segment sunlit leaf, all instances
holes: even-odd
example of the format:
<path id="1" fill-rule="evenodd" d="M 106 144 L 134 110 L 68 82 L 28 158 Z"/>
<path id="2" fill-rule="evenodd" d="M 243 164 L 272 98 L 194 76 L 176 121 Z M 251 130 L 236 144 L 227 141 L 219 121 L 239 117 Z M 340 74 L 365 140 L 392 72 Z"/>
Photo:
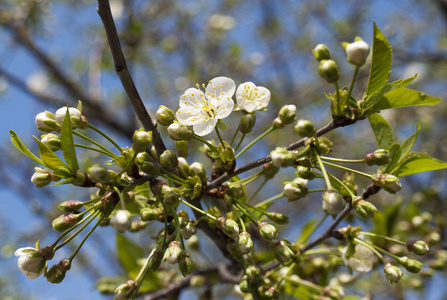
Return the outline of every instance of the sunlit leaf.
<path id="1" fill-rule="evenodd" d="M 116 234 L 117 252 L 118 258 L 121 264 L 128 274 L 130 278 L 135 278 L 138 274 L 142 266 L 138 262 L 143 256 L 143 252 L 142 248 L 124 235 L 119 233 Z"/>
<path id="2" fill-rule="evenodd" d="M 79 169 L 79 167 L 76 156 L 75 148 L 74 144 L 70 118 L 69 110 L 67 106 L 66 114 L 65 118 L 61 127 L 61 137 L 62 150 L 65 161 L 68 165 L 73 170 Z"/>
<path id="3" fill-rule="evenodd" d="M 14 145 L 18 149 L 25 155 L 41 165 L 45 165 L 41 159 L 40 159 L 29 150 L 14 131 L 10 130 L 10 134 L 11 140 Z"/>
<path id="4" fill-rule="evenodd" d="M 393 131 L 387 120 L 380 115 L 376 113 L 368 117 L 371 127 L 375 136 L 376 142 L 379 149 L 388 149 L 394 142 L 394 138 Z"/>
<path id="5" fill-rule="evenodd" d="M 397 176 L 400 177 L 406 176 L 419 173 L 430 171 L 438 170 L 447 168 L 447 163 L 431 157 L 426 155 L 425 153 L 411 152 L 398 167 L 393 173 Z"/>
<path id="6" fill-rule="evenodd" d="M 46 167 L 47 167 L 52 170 L 57 175 L 61 177 L 66 178 L 70 176 L 71 170 L 65 163 L 65 162 L 60 159 L 49 147 L 42 143 L 39 139 L 34 136 L 34 138 L 39 148 L 39 152 L 41 159 Z"/>
<path id="7" fill-rule="evenodd" d="M 406 107 L 411 106 L 430 105 L 434 105 L 440 102 L 442 100 L 439 98 L 430 96 L 422 92 L 405 88 L 400 89 L 396 89 L 386 93 L 383 97 L 380 98 L 374 106 L 374 110 L 378 111 L 383 110 L 394 108 Z"/>

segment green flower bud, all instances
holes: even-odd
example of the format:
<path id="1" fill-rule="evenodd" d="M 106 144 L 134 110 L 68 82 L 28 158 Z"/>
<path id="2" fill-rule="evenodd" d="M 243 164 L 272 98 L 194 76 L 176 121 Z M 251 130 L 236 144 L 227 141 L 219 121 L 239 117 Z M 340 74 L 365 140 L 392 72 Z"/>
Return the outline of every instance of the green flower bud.
<path id="1" fill-rule="evenodd" d="M 261 235 L 265 240 L 269 241 L 276 238 L 278 235 L 276 228 L 272 225 L 266 222 L 261 222 L 258 226 L 258 230 L 259 230 Z"/>
<path id="2" fill-rule="evenodd" d="M 190 222 L 188 222 L 185 227 L 181 229 L 181 233 L 183 238 L 187 240 L 191 238 L 191 236 L 192 236 L 197 232 L 197 228 L 195 224 Z"/>
<path id="3" fill-rule="evenodd" d="M 271 240 L 269 245 L 270 249 L 274 252 L 276 259 L 282 263 L 287 263 L 294 255 L 293 251 L 288 247 L 284 241 L 275 240 Z"/>
<path id="4" fill-rule="evenodd" d="M 65 201 L 59 204 L 58 207 L 59 209 L 65 212 L 70 212 L 77 211 L 83 206 L 83 202 L 78 200 L 67 200 L 69 201 Z"/>
<path id="5" fill-rule="evenodd" d="M 377 208 L 371 203 L 367 201 L 363 200 L 363 198 L 359 196 L 352 200 L 352 204 L 356 211 L 357 215 L 366 220 L 374 217 L 374 214 L 378 212 Z"/>
<path id="6" fill-rule="evenodd" d="M 278 117 L 283 125 L 287 125 L 292 123 L 296 121 L 297 118 L 296 113 L 296 106 L 294 105 L 286 105 L 282 107 L 279 112 Z"/>
<path id="7" fill-rule="evenodd" d="M 208 176 L 206 172 L 206 170 L 203 164 L 196 162 L 194 162 L 194 163 L 190 165 L 190 175 L 193 176 L 198 176 L 203 184 L 205 184 L 208 180 Z"/>
<path id="8" fill-rule="evenodd" d="M 298 166 L 297 168 L 297 172 L 295 174 L 299 177 L 307 180 L 311 180 L 315 178 L 316 176 L 316 172 L 311 168 L 302 166 Z"/>
<path id="9" fill-rule="evenodd" d="M 191 171 L 190 167 L 187 161 L 184 157 L 178 157 L 178 162 L 179 162 L 178 166 L 185 174 L 189 175 Z"/>
<path id="10" fill-rule="evenodd" d="M 280 168 L 274 165 L 273 162 L 271 162 L 263 165 L 262 173 L 263 175 L 266 179 L 270 179 L 272 178 L 279 172 Z"/>
<path id="11" fill-rule="evenodd" d="M 402 277 L 404 275 L 402 271 L 397 267 L 388 263 L 384 266 L 384 272 L 387 279 L 389 283 L 394 284 L 392 283 L 397 283 Z"/>
<path id="12" fill-rule="evenodd" d="M 318 61 L 327 60 L 331 58 L 330 52 L 327 46 L 323 44 L 318 44 L 312 51 L 313 54 L 317 60 Z"/>
<path id="13" fill-rule="evenodd" d="M 256 122 L 256 118 L 255 114 L 246 114 L 242 116 L 240 120 L 240 125 L 239 129 L 241 133 L 250 133 L 252 130 Z"/>
<path id="14" fill-rule="evenodd" d="M 423 267 L 423 263 L 417 260 L 411 259 L 405 256 L 399 258 L 399 261 L 404 268 L 408 271 L 412 273 L 419 273 L 422 267 Z"/>
<path id="15" fill-rule="evenodd" d="M 154 159 L 146 152 L 141 152 L 137 154 L 135 162 L 139 168 L 140 171 L 150 175 L 152 175 L 156 176 L 160 174 L 160 171 L 158 166 L 154 163 Z"/>
<path id="16" fill-rule="evenodd" d="M 107 168 L 100 164 L 93 164 L 88 170 L 88 175 L 89 173 L 91 179 L 95 182 L 106 183 L 110 180 L 111 176 Z"/>
<path id="17" fill-rule="evenodd" d="M 338 70 L 338 66 L 334 60 L 328 59 L 329 60 L 324 60 L 320 61 L 319 69 L 319 73 L 321 77 L 325 79 L 328 83 L 333 83 L 339 80 L 340 74 Z"/>
<path id="18" fill-rule="evenodd" d="M 293 154 L 293 152 L 286 149 L 285 148 L 277 147 L 275 150 L 270 153 L 270 156 L 272 160 L 272 163 L 277 167 L 287 167 L 292 165 L 294 161 Z"/>
<path id="19" fill-rule="evenodd" d="M 154 249 L 151 254 L 149 258 L 149 261 L 148 266 L 151 271 L 154 272 L 158 269 L 162 261 L 163 257 L 163 256 L 160 250 L 156 249 Z"/>
<path id="20" fill-rule="evenodd" d="M 138 287 L 137 283 L 132 280 L 130 280 L 118 286 L 115 290 L 116 296 L 115 294 L 114 300 L 121 300 L 128 299 L 128 297 L 132 292 L 134 290 Z"/>
<path id="21" fill-rule="evenodd" d="M 284 193 L 287 197 L 289 202 L 297 200 L 304 197 L 307 193 L 308 192 L 307 185 L 308 181 L 299 177 L 297 177 L 291 182 L 287 183 L 284 187 L 283 191 Z"/>
<path id="22" fill-rule="evenodd" d="M 135 132 L 132 138 L 133 143 L 132 147 L 135 151 L 137 153 L 144 152 L 149 145 L 152 141 L 152 133 L 153 132 L 149 131 L 139 130 L 141 131 L 135 131 Z"/>
<path id="23" fill-rule="evenodd" d="M 318 137 L 315 147 L 319 155 L 323 154 L 327 154 L 332 152 L 332 148 L 333 144 L 331 141 L 324 137 L 320 137 L 319 139 Z"/>
<path id="24" fill-rule="evenodd" d="M 421 240 L 416 241 L 412 240 L 408 240 L 410 241 L 407 241 L 406 246 L 408 251 L 420 256 L 423 256 L 429 253 L 430 250 L 428 244 L 425 242 Z"/>
<path id="25" fill-rule="evenodd" d="M 391 157 L 390 153 L 387 150 L 383 149 L 379 149 L 371 153 L 367 154 L 364 159 L 366 164 L 369 166 L 376 165 L 380 166 L 386 164 L 390 161 Z"/>
<path id="26" fill-rule="evenodd" d="M 56 122 L 55 117 L 55 115 L 47 111 L 38 114 L 35 119 L 35 123 L 37 127 L 40 131 L 47 132 L 51 132 L 57 130 L 58 130 L 59 126 Z"/>
<path id="27" fill-rule="evenodd" d="M 341 212 L 344 208 L 346 203 L 341 194 L 333 190 L 329 190 L 323 193 L 323 203 L 322 207 L 324 211 L 328 213 L 328 214 L 335 215 Z"/>
<path id="28" fill-rule="evenodd" d="M 31 180 L 32 183 L 37 187 L 42 187 L 47 185 L 54 181 L 58 181 L 61 178 L 55 175 L 49 170 L 42 168 L 36 167 L 34 168 L 36 172 L 32 175 Z"/>
<path id="29" fill-rule="evenodd" d="M 190 255 L 188 252 L 184 251 L 182 251 L 180 255 L 179 262 L 179 269 L 184 277 L 192 273 L 192 263 L 190 259 Z"/>
<path id="30" fill-rule="evenodd" d="M 158 160 L 159 160 L 160 156 L 160 153 L 158 153 L 155 147 L 156 146 L 152 146 L 150 151 L 152 156 L 153 157 Z"/>
<path id="31" fill-rule="evenodd" d="M 165 195 L 164 200 L 163 200 L 165 205 L 170 205 L 174 206 L 178 204 L 179 200 L 179 195 L 174 192 L 170 192 Z"/>
<path id="32" fill-rule="evenodd" d="M 152 208 L 148 207 L 150 208 L 145 208 L 141 209 L 140 214 L 140 219 L 143 221 L 148 222 L 157 220 L 163 213 L 163 211 L 162 209 L 157 207 L 156 208 Z"/>
<path id="33" fill-rule="evenodd" d="M 156 113 L 156 119 L 159 124 L 163 126 L 168 126 L 173 123 L 175 118 L 174 116 L 174 112 L 166 106 L 162 105 L 163 106 L 160 106 Z"/>
<path id="34" fill-rule="evenodd" d="M 244 254 L 249 253 L 253 247 L 253 242 L 251 238 L 251 235 L 247 232 L 241 232 L 238 237 L 238 242 L 239 250 Z"/>
<path id="35" fill-rule="evenodd" d="M 160 156 L 160 163 L 164 166 L 173 169 L 177 167 L 178 165 L 178 159 L 174 151 L 170 150 L 165 150 Z"/>
<path id="36" fill-rule="evenodd" d="M 362 38 L 357 37 L 353 43 L 342 43 L 342 45 L 345 51 L 347 57 L 347 61 L 352 64 L 358 67 L 360 67 L 365 64 L 367 58 L 369 54 L 370 49 L 368 44 L 361 39 Z"/>
<path id="37" fill-rule="evenodd" d="M 73 226 L 81 220 L 83 216 L 78 214 L 74 214 L 68 213 L 70 214 L 65 214 L 58 217 L 52 221 L 52 224 L 53 230 L 60 232 L 64 231 L 68 229 Z"/>
<path id="38" fill-rule="evenodd" d="M 311 121 L 302 119 L 300 120 L 298 120 L 298 121 L 294 128 L 296 133 L 300 136 L 303 137 L 311 137 L 315 135 L 316 131 L 316 129 Z"/>
<path id="39" fill-rule="evenodd" d="M 278 224 L 283 225 L 283 224 L 287 224 L 289 223 L 289 219 L 288 216 L 285 215 L 277 212 L 269 212 L 268 214 L 267 212 L 267 217 L 272 221 L 273 221 Z"/>
<path id="40" fill-rule="evenodd" d="M 245 272 L 244 272 L 247 277 L 248 282 L 253 285 L 259 284 L 262 280 L 262 273 L 260 269 L 257 266 L 253 265 L 249 265 L 245 270 Z"/>
<path id="41" fill-rule="evenodd" d="M 283 123 L 279 117 L 278 117 L 274 119 L 272 123 L 272 127 L 275 129 L 280 129 L 284 128 L 285 124 L 283 124 Z"/>
<path id="42" fill-rule="evenodd" d="M 81 117 L 82 115 L 80 111 L 76 108 L 72 107 L 61 107 L 63 108 L 58 109 L 55 114 L 55 119 L 56 123 L 61 127 L 66 116 L 67 108 L 68 108 L 69 116 L 70 116 L 71 126 L 73 129 L 78 127 L 81 121 Z"/>
<path id="43" fill-rule="evenodd" d="M 239 227 L 237 223 L 233 220 L 231 219 L 225 219 L 222 225 L 221 224 L 222 228 L 221 228 L 224 233 L 231 238 L 236 238 L 239 234 Z M 219 224 L 219 221 L 218 222 Z"/>
<path id="44" fill-rule="evenodd" d="M 67 259 L 63 259 L 57 264 L 50 267 L 47 271 L 45 275 L 45 276 L 49 282 L 54 283 L 60 283 L 65 277 L 66 272 L 71 269 L 71 262 Z"/>
<path id="45" fill-rule="evenodd" d="M 194 132 L 188 126 L 178 123 L 175 122 L 168 126 L 168 132 L 171 138 L 177 141 L 187 141 L 191 139 L 194 135 Z"/>
<path id="46" fill-rule="evenodd" d="M 177 154 L 179 158 L 181 157 L 185 158 L 188 157 L 189 153 L 188 144 L 186 141 L 175 141 L 175 145 L 177 152 Z"/>
<path id="47" fill-rule="evenodd" d="M 58 135 L 52 133 L 48 133 L 50 134 L 43 135 L 41 139 L 41 142 L 47 146 L 54 152 L 55 152 L 61 149 L 62 146 L 60 138 Z"/>
<path id="48" fill-rule="evenodd" d="M 246 275 L 244 275 L 240 280 L 239 285 L 239 289 L 244 293 L 249 293 L 254 290 L 255 287 L 254 287 L 249 283 Z"/>
<path id="49" fill-rule="evenodd" d="M 388 174 L 377 173 L 371 176 L 371 178 L 374 184 L 378 186 L 383 188 L 386 191 L 392 194 L 394 194 L 399 191 L 400 191 L 402 187 L 400 182 L 398 178 L 396 176 Z"/>
<path id="50" fill-rule="evenodd" d="M 179 259 L 180 259 L 180 255 L 182 251 L 181 249 L 181 245 L 179 241 L 171 241 L 169 245 L 165 252 L 163 259 L 163 261 L 167 262 L 170 264 L 174 264 L 178 263 Z"/>

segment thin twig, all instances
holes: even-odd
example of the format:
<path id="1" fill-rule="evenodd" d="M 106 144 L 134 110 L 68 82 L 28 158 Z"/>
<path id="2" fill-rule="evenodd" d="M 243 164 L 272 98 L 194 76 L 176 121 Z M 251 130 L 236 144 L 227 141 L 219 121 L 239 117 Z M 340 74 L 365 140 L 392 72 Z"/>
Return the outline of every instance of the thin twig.
<path id="1" fill-rule="evenodd" d="M 119 77 L 137 116 L 146 131 L 152 131 L 153 137 L 153 144 L 158 153 L 165 152 L 166 148 L 157 128 L 157 123 L 153 121 L 146 109 L 135 85 L 127 66 L 126 60 L 125 60 L 116 28 L 110 8 L 109 1 L 107 0 L 98 0 L 98 4 L 97 11 L 102 20 L 112 54 L 115 67 L 115 70 Z"/>

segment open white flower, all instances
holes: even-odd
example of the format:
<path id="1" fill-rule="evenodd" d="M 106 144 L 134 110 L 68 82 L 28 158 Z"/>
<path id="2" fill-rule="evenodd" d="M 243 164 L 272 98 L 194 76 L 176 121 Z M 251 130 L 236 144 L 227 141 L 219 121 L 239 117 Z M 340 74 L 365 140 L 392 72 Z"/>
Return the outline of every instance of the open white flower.
<path id="1" fill-rule="evenodd" d="M 43 272 L 46 264 L 46 259 L 38 251 L 38 250 L 32 247 L 24 247 L 26 248 L 21 248 L 17 250 L 13 255 L 18 256 L 18 266 L 19 270 L 26 274 L 28 279 L 34 279 L 40 276 Z"/>
<path id="2" fill-rule="evenodd" d="M 343 260 L 346 265 L 350 267 L 354 270 L 361 273 L 366 273 L 371 271 L 373 264 L 375 260 L 375 256 L 372 250 L 358 243 L 355 247 L 355 253 L 347 260 L 345 256 L 347 248 L 346 247 L 345 251 L 342 256 Z"/>
<path id="3" fill-rule="evenodd" d="M 200 136 L 206 135 L 212 132 L 217 123 L 218 119 L 226 118 L 232 111 L 234 107 L 234 103 L 231 97 L 232 97 L 235 91 L 235 84 L 232 79 L 225 77 L 216 77 L 210 81 L 206 87 L 202 83 L 202 87 L 205 91 L 201 90 L 199 85 L 197 84 L 197 88 L 191 88 L 187 89 L 180 99 L 179 103 L 180 109 L 176 112 L 176 116 L 179 123 L 190 126 L 193 125 L 193 129 L 196 134 Z"/>
<path id="4" fill-rule="evenodd" d="M 258 86 L 251 82 L 244 82 L 246 83 L 240 84 L 236 92 L 236 98 L 238 106 L 242 109 L 250 113 L 256 110 L 259 110 L 267 106 L 270 100 L 271 96 L 270 91 L 264 87 Z"/>

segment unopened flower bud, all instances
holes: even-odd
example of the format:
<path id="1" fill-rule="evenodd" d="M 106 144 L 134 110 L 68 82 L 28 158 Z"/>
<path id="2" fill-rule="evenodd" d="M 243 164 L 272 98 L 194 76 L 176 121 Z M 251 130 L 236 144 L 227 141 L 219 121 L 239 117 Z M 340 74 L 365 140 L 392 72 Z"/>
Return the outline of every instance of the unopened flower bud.
<path id="1" fill-rule="evenodd" d="M 182 251 L 180 255 L 179 262 L 179 269 L 184 277 L 185 277 L 190 274 L 191 274 L 192 270 L 192 263 L 190 259 L 190 255 L 188 252 L 184 251 Z"/>
<path id="2" fill-rule="evenodd" d="M 271 158 L 274 165 L 278 167 L 287 167 L 292 165 L 294 160 L 293 157 L 293 152 L 286 149 L 285 148 L 277 147 L 275 150 L 270 153 Z"/>
<path id="3" fill-rule="evenodd" d="M 110 225 L 116 229 L 120 232 L 124 232 L 130 227 L 131 223 L 131 214 L 129 211 L 125 210 L 119 210 L 111 217 L 110 221 Z"/>
<path id="4" fill-rule="evenodd" d="M 313 54 L 317 60 L 318 61 L 327 60 L 331 58 L 330 52 L 327 46 L 323 44 L 318 44 L 312 51 Z"/>
<path id="5" fill-rule="evenodd" d="M 151 271 L 154 272 L 158 269 L 162 261 L 163 257 L 163 255 L 160 250 L 156 249 L 154 249 L 151 254 L 149 258 L 148 266 Z"/>
<path id="6" fill-rule="evenodd" d="M 31 180 L 31 182 L 37 187 L 41 187 L 45 186 L 49 184 L 53 181 L 57 181 L 61 179 L 57 176 L 51 173 L 51 171 L 43 168 L 35 167 L 35 171 L 37 171 L 32 175 Z"/>
<path id="7" fill-rule="evenodd" d="M 141 152 L 137 154 L 135 162 L 139 168 L 139 170 L 147 174 L 156 176 L 160 173 L 159 168 L 154 162 L 153 158 L 146 152 Z"/>
<path id="8" fill-rule="evenodd" d="M 298 166 L 297 168 L 297 172 L 295 174 L 299 177 L 307 180 L 311 180 L 315 178 L 316 176 L 316 172 L 311 168 L 306 167 L 302 166 Z"/>
<path id="9" fill-rule="evenodd" d="M 174 192 L 170 192 L 166 194 L 163 201 L 166 205 L 173 206 L 177 205 L 179 201 L 179 195 Z"/>
<path id="10" fill-rule="evenodd" d="M 256 122 L 256 118 L 255 114 L 246 114 L 242 116 L 240 120 L 240 126 L 239 128 L 240 132 L 245 133 L 250 133 L 252 130 Z"/>
<path id="11" fill-rule="evenodd" d="M 279 117 L 278 117 L 274 119 L 272 123 L 272 127 L 275 129 L 280 129 L 284 128 L 285 124 L 284 125 Z"/>
<path id="12" fill-rule="evenodd" d="M 187 141 L 191 139 L 194 135 L 194 134 L 193 130 L 188 127 L 188 126 L 178 123 L 175 122 L 168 126 L 168 132 L 171 138 L 177 141 Z"/>
<path id="13" fill-rule="evenodd" d="M 302 119 L 300 120 L 298 120 L 298 121 L 294 128 L 296 133 L 300 136 L 303 137 L 311 137 L 315 135 L 316 131 L 316 129 L 311 121 Z"/>
<path id="14" fill-rule="evenodd" d="M 43 256 L 41 252 L 35 248 L 29 247 L 24 248 L 20 248 L 15 251 L 14 255 L 18 257 L 18 266 L 19 270 L 26 274 L 28 279 L 34 279 L 40 276 L 43 272 L 45 268 L 47 259 Z"/>
<path id="15" fill-rule="evenodd" d="M 77 128 L 81 120 L 81 112 L 76 108 L 72 107 L 68 107 L 69 117 L 70 115 L 71 127 L 73 128 Z M 64 120 L 66 115 L 67 109 L 67 107 L 63 107 L 59 109 L 58 109 L 55 114 L 55 119 L 56 123 L 60 126 L 62 126 Z"/>
<path id="16" fill-rule="evenodd" d="M 332 148 L 333 144 L 330 140 L 324 137 L 319 137 L 321 138 L 318 138 L 316 143 L 315 146 L 316 149 L 318 154 L 327 154 L 332 152 Z"/>
<path id="17" fill-rule="evenodd" d="M 167 262 L 170 264 L 174 264 L 178 263 L 182 250 L 181 249 L 181 245 L 179 241 L 171 241 L 169 245 L 165 252 L 163 259 L 163 261 Z"/>
<path id="18" fill-rule="evenodd" d="M 407 249 L 408 251 L 420 256 L 423 256 L 429 253 L 429 247 L 427 243 L 421 240 L 416 241 L 412 240 L 409 240 L 406 244 Z"/>
<path id="19" fill-rule="evenodd" d="M 55 119 L 55 115 L 47 111 L 38 114 L 35 119 L 35 123 L 37 127 L 40 131 L 47 132 L 51 132 L 59 128 L 58 124 L 57 124 Z"/>
<path id="20" fill-rule="evenodd" d="M 163 106 L 160 106 L 156 113 L 156 119 L 159 124 L 163 126 L 168 126 L 173 123 L 175 118 L 174 116 L 174 112 L 166 106 L 162 105 Z"/>
<path id="21" fill-rule="evenodd" d="M 364 199 L 360 196 L 352 200 L 352 204 L 356 211 L 357 215 L 364 219 L 369 219 L 374 217 L 374 214 L 378 212 L 377 208 L 371 203 L 367 201 L 363 200 Z"/>
<path id="22" fill-rule="evenodd" d="M 88 175 L 89 173 L 91 179 L 95 182 L 103 183 L 107 183 L 109 180 L 111 176 L 109 172 L 106 167 L 100 164 L 93 164 L 88 170 Z"/>
<path id="23" fill-rule="evenodd" d="M 42 136 L 41 142 L 44 144 L 54 152 L 55 152 L 61 149 L 62 146 L 60 138 L 58 135 L 52 133 L 48 133 L 48 134 Z"/>
<path id="24" fill-rule="evenodd" d="M 402 271 L 396 266 L 392 265 L 389 263 L 387 263 L 384 267 L 384 272 L 387 279 L 389 283 L 394 284 L 392 283 L 397 283 L 402 277 L 404 275 Z"/>
<path id="25" fill-rule="evenodd" d="M 271 240 L 269 246 L 272 251 L 273 251 L 275 256 L 277 260 L 283 263 L 285 263 L 289 261 L 294 255 L 293 251 L 288 247 L 284 241 L 275 240 Z"/>
<path id="26" fill-rule="evenodd" d="M 247 277 L 247 281 L 248 280 L 250 284 L 258 284 L 262 279 L 262 273 L 260 269 L 257 266 L 253 265 L 249 265 L 245 270 L 245 272 L 244 272 Z"/>
<path id="27" fill-rule="evenodd" d="M 160 208 L 152 208 L 148 207 L 150 208 L 145 208 L 141 209 L 140 214 L 140 219 L 143 221 L 148 222 L 157 220 L 163 213 L 163 210 Z"/>
<path id="28" fill-rule="evenodd" d="M 197 232 L 197 228 L 195 224 L 190 222 L 189 221 L 185 227 L 181 229 L 181 234 L 183 238 L 187 240 Z"/>
<path id="29" fill-rule="evenodd" d="M 304 197 L 306 195 L 308 191 L 307 186 L 308 181 L 299 177 L 297 177 L 291 182 L 287 183 L 284 187 L 283 191 L 284 193 L 287 197 L 289 202 L 292 201 L 297 200 Z"/>
<path id="30" fill-rule="evenodd" d="M 297 119 L 296 112 L 296 106 L 294 105 L 286 105 L 282 107 L 279 112 L 278 117 L 283 125 L 287 125 L 293 123 Z"/>
<path id="31" fill-rule="evenodd" d="M 346 53 L 347 59 L 348 62 L 358 67 L 360 67 L 365 64 L 367 58 L 369 54 L 370 49 L 368 44 L 361 39 L 362 38 L 357 37 L 353 43 L 342 43 L 342 45 Z"/>
<path id="32" fill-rule="evenodd" d="M 394 194 L 399 191 L 400 191 L 402 187 L 400 182 L 398 178 L 396 176 L 388 174 L 376 173 L 371 178 L 374 184 L 381 187 L 386 191 L 392 194 Z"/>
<path id="33" fill-rule="evenodd" d="M 276 228 L 272 225 L 266 222 L 263 222 L 258 225 L 258 230 L 259 230 L 261 235 L 265 240 L 269 241 L 277 237 L 278 235 Z"/>
<path id="34" fill-rule="evenodd" d="M 59 204 L 58 207 L 59 209 L 65 212 L 70 212 L 77 211 L 83 206 L 83 202 L 78 200 L 67 200 L 69 201 L 65 201 Z"/>
<path id="35" fill-rule="evenodd" d="M 335 215 L 341 212 L 344 208 L 346 203 L 341 194 L 333 190 L 329 190 L 323 193 L 323 203 L 322 207 L 324 211 L 328 213 L 328 214 Z"/>
<path id="36" fill-rule="evenodd" d="M 206 170 L 203 164 L 196 162 L 195 162 L 190 165 L 190 174 L 193 176 L 198 176 L 200 179 L 202 183 L 206 183 L 208 180 L 208 176 L 206 172 Z"/>
<path id="37" fill-rule="evenodd" d="M 120 285 L 115 289 L 114 293 L 116 293 L 114 300 L 127 300 L 130 295 L 132 292 L 134 290 L 138 287 L 137 283 L 132 280 L 130 280 Z"/>
<path id="38" fill-rule="evenodd" d="M 176 155 L 174 151 L 170 150 L 165 150 L 160 156 L 160 163 L 164 166 L 173 169 L 177 167 L 178 165 L 178 160 Z"/>
<path id="39" fill-rule="evenodd" d="M 249 283 L 246 275 L 243 275 L 239 282 L 239 289 L 244 293 L 248 293 L 252 291 L 253 291 L 254 287 Z"/>
<path id="40" fill-rule="evenodd" d="M 375 165 L 381 166 L 382 165 L 386 164 L 390 161 L 391 157 L 390 153 L 387 150 L 383 149 L 379 149 L 371 153 L 367 154 L 364 159 L 366 164 L 370 166 Z"/>
<path id="41" fill-rule="evenodd" d="M 339 70 L 338 72 L 338 67 L 335 61 L 331 59 L 327 59 L 329 60 L 324 60 L 320 61 L 319 69 L 319 73 L 321 77 L 325 79 L 328 83 L 333 83 L 337 81 L 339 79 L 340 75 Z"/>
<path id="42" fill-rule="evenodd" d="M 53 230 L 60 232 L 64 231 L 68 229 L 76 224 L 81 220 L 83 216 L 78 214 L 74 214 L 68 213 L 70 214 L 65 214 L 60 216 L 52 221 L 52 224 Z"/>
<path id="43" fill-rule="evenodd" d="M 230 219 L 225 219 L 223 223 L 221 224 L 222 228 L 221 228 L 224 233 L 231 238 L 236 238 L 239 234 L 239 227 L 238 225 L 234 220 Z"/>
<path id="44" fill-rule="evenodd" d="M 50 267 L 47 271 L 45 275 L 45 276 L 49 282 L 54 283 L 60 283 L 65 277 L 66 272 L 71 269 L 71 264 L 70 260 L 66 259 L 63 259 L 57 264 Z"/>
<path id="45" fill-rule="evenodd" d="M 139 130 L 141 131 L 135 131 L 135 132 L 132 138 L 133 143 L 132 147 L 135 151 L 137 153 L 144 152 L 149 145 L 152 141 L 152 133 L 153 132 L 149 131 Z"/>
<path id="46" fill-rule="evenodd" d="M 177 152 L 178 157 L 180 158 L 180 157 L 184 158 L 188 157 L 189 153 L 188 144 L 186 141 L 175 141 L 175 145 Z"/>
<path id="47" fill-rule="evenodd" d="M 268 214 L 267 212 L 267 217 L 271 220 L 278 224 L 283 225 L 283 224 L 287 224 L 289 223 L 289 219 L 288 216 L 277 212 L 269 212 Z"/>
<path id="48" fill-rule="evenodd" d="M 253 242 L 251 238 L 251 235 L 247 232 L 241 232 L 238 237 L 238 244 L 240 251 L 244 254 L 250 252 L 253 247 Z"/>
<path id="49" fill-rule="evenodd" d="M 266 179 L 270 179 L 272 178 L 279 172 L 280 168 L 273 164 L 273 162 L 271 162 L 263 165 L 262 173 L 263 175 Z"/>
<path id="50" fill-rule="evenodd" d="M 422 267 L 423 267 L 423 263 L 417 260 L 411 259 L 405 256 L 399 258 L 399 261 L 404 268 L 408 271 L 412 273 L 419 273 Z"/>

